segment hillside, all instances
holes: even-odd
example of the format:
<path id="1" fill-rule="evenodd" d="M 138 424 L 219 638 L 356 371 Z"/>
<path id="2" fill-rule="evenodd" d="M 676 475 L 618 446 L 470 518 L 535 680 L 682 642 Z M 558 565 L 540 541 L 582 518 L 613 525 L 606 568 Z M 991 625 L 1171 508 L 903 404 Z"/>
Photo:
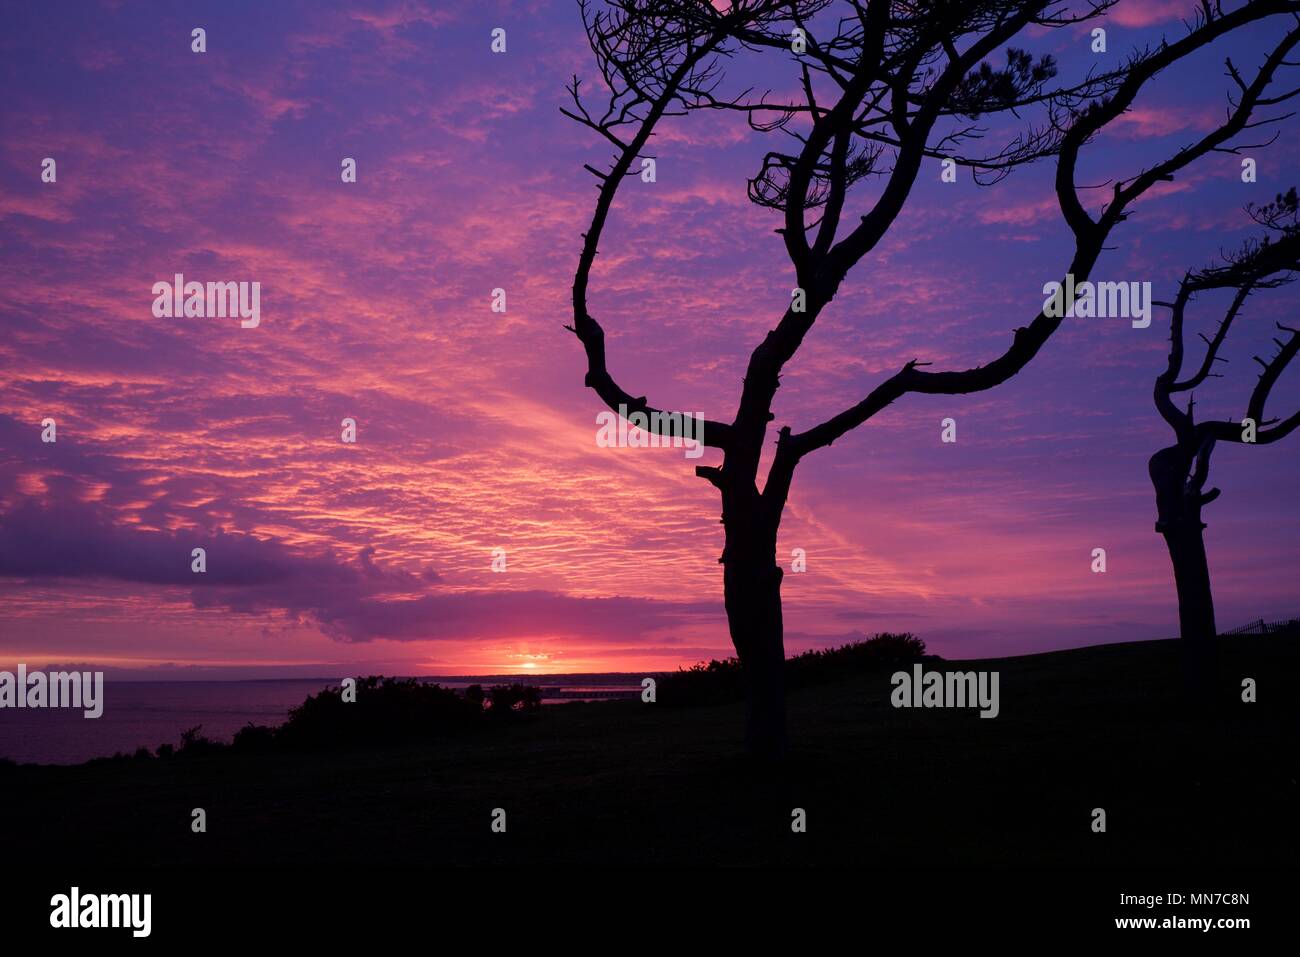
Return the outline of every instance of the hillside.
<path id="1" fill-rule="evenodd" d="M 556 706 L 488 738 L 328 755 L 228 753 L 57 767 L 0 767 L 5 819 L 25 822 L 5 835 L 10 853 L 76 860 L 94 865 L 482 864 L 491 863 L 948 865 L 1294 865 L 1297 830 L 1297 643 L 1285 638 L 1237 637 L 1220 641 L 1223 692 L 1218 716 L 1184 717 L 1178 705 L 1178 643 L 1171 641 L 1122 644 L 948 666 L 1000 671 L 1001 714 L 983 721 L 974 710 L 896 710 L 889 705 L 889 672 L 859 674 L 790 694 L 793 754 L 778 776 L 758 772 L 737 752 L 742 715 L 736 704 L 676 709 L 627 701 Z M 1240 704 L 1240 677 L 1257 678 L 1259 702 Z M 507 811 L 507 834 L 490 832 L 490 814 L 497 806 Z M 208 833 L 190 833 L 190 811 L 207 809 Z M 790 833 L 793 807 L 807 810 L 808 833 Z M 1106 808 L 1107 833 L 1091 832 L 1091 810 Z"/>

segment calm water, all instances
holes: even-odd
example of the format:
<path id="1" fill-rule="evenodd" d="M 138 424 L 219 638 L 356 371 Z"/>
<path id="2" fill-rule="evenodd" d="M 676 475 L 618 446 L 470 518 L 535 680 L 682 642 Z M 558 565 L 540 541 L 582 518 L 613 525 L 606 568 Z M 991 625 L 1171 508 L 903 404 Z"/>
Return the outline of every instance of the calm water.
<path id="1" fill-rule="evenodd" d="M 138 682 L 104 680 L 104 711 L 100 719 L 87 719 L 76 709 L 0 709 L 0 757 L 24 763 L 73 764 L 122 752 L 131 753 L 141 746 L 152 749 L 165 742 L 176 744 L 184 730 L 200 724 L 206 737 L 228 742 L 238 729 L 249 723 L 275 726 L 285 721 L 288 711 L 316 692 L 339 683 L 337 679 L 228 681 Z M 595 675 L 539 676 L 525 681 L 543 689 L 545 703 L 613 697 L 630 697 L 640 693 L 639 676 Z M 433 680 L 445 687 L 462 688 L 474 683 L 505 683 L 508 679 L 453 678 Z"/>

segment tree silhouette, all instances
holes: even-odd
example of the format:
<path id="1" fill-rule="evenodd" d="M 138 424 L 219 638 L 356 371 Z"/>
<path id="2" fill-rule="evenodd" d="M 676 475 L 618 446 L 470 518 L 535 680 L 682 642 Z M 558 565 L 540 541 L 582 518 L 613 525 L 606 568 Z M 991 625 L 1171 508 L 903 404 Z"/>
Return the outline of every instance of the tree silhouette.
<path id="1" fill-rule="evenodd" d="M 1265 405 L 1276 382 L 1300 349 L 1300 330 L 1278 323 L 1278 331 L 1289 334 L 1285 340 L 1273 338 L 1279 352 L 1269 360 L 1253 357 L 1263 368 L 1249 398 L 1243 421 L 1196 421 L 1192 391 L 1220 373 L 1213 372 L 1223 344 L 1251 295 L 1291 283 L 1300 267 L 1300 224 L 1296 189 L 1261 207 L 1246 207 L 1253 220 L 1266 228 L 1264 234 L 1226 256 L 1224 264 L 1184 275 L 1173 303 L 1160 303 L 1172 310 L 1168 367 L 1155 379 L 1154 399 L 1157 410 L 1174 433 L 1175 443 L 1151 455 L 1149 471 L 1156 495 L 1158 517 L 1155 528 L 1167 544 L 1175 576 L 1181 636 L 1185 643 L 1190 692 L 1201 698 L 1212 667 L 1210 641 L 1217 633 L 1204 535 L 1202 507 L 1220 496 L 1219 488 L 1205 489 L 1215 443 L 1268 444 L 1282 439 L 1300 426 L 1300 410 L 1284 420 L 1265 419 Z M 1198 293 L 1230 289 L 1233 295 L 1212 338 L 1199 334 L 1207 346 L 1201 364 L 1185 379 L 1180 379 L 1184 363 L 1186 310 Z M 1176 407 L 1175 394 L 1190 393 L 1185 411 Z"/>
<path id="2" fill-rule="evenodd" d="M 607 171 L 585 166 L 598 179 L 598 194 L 573 283 L 573 326 L 588 358 L 585 382 L 611 410 L 646 421 L 654 434 L 680 438 L 683 418 L 662 412 L 620 386 L 608 369 L 603 328 L 588 310 L 588 291 L 597 250 L 617 193 L 664 118 L 700 111 L 743 114 L 752 130 L 785 136 L 789 151 L 771 150 L 747 185 L 750 200 L 781 215 L 781 234 L 797 286 L 778 321 L 751 353 L 732 421 L 704 419 L 701 441 L 724 452 L 723 464 L 695 469 L 721 492 L 725 545 L 720 560 L 729 630 L 747 682 L 746 743 L 751 752 L 769 757 L 783 752 L 786 738 L 783 674 L 782 571 L 776 561 L 777 532 L 796 467 L 808 454 L 827 446 L 909 392 L 953 395 L 983 391 L 1009 379 L 1028 363 L 1063 321 L 1040 313 L 1015 331 L 1008 349 L 985 364 L 964 370 L 932 371 L 915 359 L 878 384 L 861 402 L 803 432 L 779 428 L 774 456 L 761 490 L 757 476 L 782 370 L 853 267 L 874 249 L 900 214 L 926 160 L 952 160 L 984 184 L 995 183 L 1020 164 L 1056 157 L 1055 192 L 1075 246 L 1066 272 L 1085 282 L 1113 231 L 1139 196 L 1209 152 L 1224 149 L 1247 127 L 1277 71 L 1300 38 L 1297 0 L 1251 0 L 1230 13 L 1207 1 L 1182 38 L 1134 53 L 1114 72 L 1090 72 L 1076 83 L 1058 86 L 1056 62 L 1008 45 L 1003 66 L 988 60 L 1025 31 L 1071 27 L 1100 17 L 1116 0 L 1071 5 L 1040 0 L 740 0 L 720 10 L 705 0 L 614 0 L 599 9 L 579 0 L 588 40 L 604 82 L 603 109 L 591 109 L 575 75 L 569 88 L 573 103 L 564 113 L 614 146 L 614 157 Z M 1147 82 L 1171 65 L 1242 27 L 1282 15 L 1288 28 L 1249 83 L 1228 63 L 1236 89 L 1221 125 L 1162 161 L 1114 183 L 1099 213 L 1090 213 L 1074 182 L 1080 153 L 1099 131 L 1126 111 Z M 751 92 L 723 95 L 723 63 L 740 55 L 778 58 L 791 67 L 802 94 L 784 102 Z M 981 149 L 989 117 L 1017 128 L 1001 147 Z M 849 217 L 850 193 L 865 183 L 878 183 L 857 218 Z"/>

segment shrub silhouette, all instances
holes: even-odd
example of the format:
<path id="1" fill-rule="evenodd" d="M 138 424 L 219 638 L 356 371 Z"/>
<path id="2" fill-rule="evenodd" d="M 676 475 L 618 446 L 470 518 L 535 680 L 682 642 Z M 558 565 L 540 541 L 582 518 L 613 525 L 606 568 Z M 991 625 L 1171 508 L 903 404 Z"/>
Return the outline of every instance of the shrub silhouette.
<path id="1" fill-rule="evenodd" d="M 833 648 L 808 651 L 784 661 L 786 686 L 793 688 L 819 684 L 852 674 L 908 663 L 927 657 L 924 641 L 909 633 L 880 633 L 870 638 Z M 738 657 L 732 657 L 698 664 L 666 676 L 659 682 L 659 701 L 672 705 L 710 704 L 738 700 L 746 695 L 745 675 Z"/>
<path id="2" fill-rule="evenodd" d="M 229 746 L 201 735 L 201 725 L 183 731 L 179 748 L 167 742 L 156 749 L 157 758 L 207 753 L 228 748 L 240 753 L 259 754 L 281 750 L 331 749 L 360 745 L 385 745 L 418 742 L 497 726 L 519 714 L 538 711 L 541 706 L 541 689 L 520 684 L 494 686 L 485 692 L 481 685 L 472 685 L 462 693 L 413 678 L 404 679 L 369 676 L 357 680 L 356 701 L 344 701 L 342 688 L 329 688 L 307 697 L 301 705 L 290 710 L 286 723 L 277 728 L 249 723 L 235 733 Z M 150 756 L 145 748 L 136 755 Z"/>
<path id="3" fill-rule="evenodd" d="M 463 693 L 466 700 L 473 702 L 482 711 L 486 706 L 486 696 L 482 686 L 477 683 L 466 688 Z"/>
<path id="4" fill-rule="evenodd" d="M 234 734 L 231 747 L 236 750 L 251 753 L 265 753 L 273 750 L 276 740 L 276 732 L 273 728 L 254 724 L 250 722 Z"/>
<path id="5" fill-rule="evenodd" d="M 216 741 L 201 734 L 202 725 L 197 725 L 182 732 L 181 737 L 181 744 L 176 753 L 189 756 L 210 753 L 222 747 L 221 743 Z"/>
<path id="6" fill-rule="evenodd" d="M 538 688 L 515 683 L 508 685 L 493 686 L 489 691 L 490 713 L 497 715 L 505 715 L 511 712 L 535 712 L 541 707 L 541 692 Z"/>
<path id="7" fill-rule="evenodd" d="M 344 702 L 341 688 L 329 688 L 309 697 L 298 707 L 290 711 L 287 722 L 273 733 L 275 742 L 285 747 L 327 748 L 360 743 L 390 744 L 426 740 L 449 733 L 466 730 L 480 723 L 482 708 L 453 690 L 418 680 L 371 676 L 357 680 L 356 702 Z M 245 742 L 252 745 L 258 739 L 245 735 Z"/>

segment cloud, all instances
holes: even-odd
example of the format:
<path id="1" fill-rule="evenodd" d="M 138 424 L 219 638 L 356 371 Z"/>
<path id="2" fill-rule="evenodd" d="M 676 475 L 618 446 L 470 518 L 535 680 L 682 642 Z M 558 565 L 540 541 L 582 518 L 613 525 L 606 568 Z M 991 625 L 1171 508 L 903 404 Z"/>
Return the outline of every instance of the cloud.
<path id="1" fill-rule="evenodd" d="M 1219 121 L 1213 114 L 1199 106 L 1172 104 L 1146 106 L 1135 106 L 1127 110 L 1106 127 L 1106 135 L 1129 139 L 1142 139 L 1162 137 L 1185 131 L 1204 132 L 1214 128 Z"/>
<path id="2" fill-rule="evenodd" d="M 560 635 L 582 639 L 631 639 L 718 613 L 715 604 L 618 597 L 574 597 L 542 590 L 487 589 L 426 592 L 440 583 L 435 571 L 416 575 L 376 565 L 372 546 L 363 548 L 352 562 L 332 554 L 306 555 L 276 540 L 237 532 L 188 530 L 164 531 L 111 525 L 93 503 L 65 502 L 46 507 L 27 501 L 0 516 L 0 577 L 88 584 L 103 580 L 188 588 L 194 609 L 218 609 L 239 614 L 279 613 L 317 625 L 326 636 L 348 643 L 384 639 L 403 641 Z M 199 574 L 191 569 L 191 548 L 205 548 L 207 571 Z"/>
<path id="3" fill-rule="evenodd" d="M 371 579 L 368 557 L 353 567 L 329 557 L 306 557 L 293 552 L 278 541 L 237 532 L 190 530 L 163 531 L 117 526 L 105 521 L 98 507 L 91 504 L 68 502 L 49 507 L 26 501 L 0 516 L 0 576 L 33 579 L 108 579 L 154 585 L 184 586 L 194 588 L 282 588 L 288 584 L 308 582 L 321 589 L 358 584 Z M 200 546 L 207 552 L 207 572 L 202 574 L 191 571 L 191 551 Z"/>
<path id="4" fill-rule="evenodd" d="M 363 641 L 379 638 L 399 640 L 430 640 L 470 638 L 493 639 L 521 636 L 561 636 L 566 638 L 617 641 L 637 639 L 665 628 L 683 625 L 703 617 L 717 620 L 721 613 L 715 602 L 678 602 L 622 597 L 579 598 L 545 591 L 513 591 L 505 589 L 428 595 L 411 600 L 380 600 L 365 598 L 332 602 L 311 612 L 327 634 L 344 641 Z"/>
<path id="5" fill-rule="evenodd" d="M 1122 26 L 1136 28 L 1151 26 L 1161 23 L 1171 22 L 1194 17 L 1197 11 L 1196 0 L 1122 0 L 1119 4 L 1106 14 L 1107 21 L 1116 23 Z"/>
<path id="6" fill-rule="evenodd" d="M 1058 200 L 1054 195 L 1035 200 L 990 202 L 976 214 L 981 222 L 992 224 L 1007 224 L 1019 226 L 1035 224 L 1058 217 L 1060 208 Z"/>

